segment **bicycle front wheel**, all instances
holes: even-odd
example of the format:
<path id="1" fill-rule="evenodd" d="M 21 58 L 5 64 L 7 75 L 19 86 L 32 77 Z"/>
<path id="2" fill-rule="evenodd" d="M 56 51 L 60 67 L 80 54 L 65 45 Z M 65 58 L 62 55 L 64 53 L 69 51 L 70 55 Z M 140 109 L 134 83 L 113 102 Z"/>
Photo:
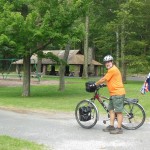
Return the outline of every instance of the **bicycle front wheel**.
<path id="1" fill-rule="evenodd" d="M 76 107 L 75 112 L 75 116 L 77 121 L 80 126 L 87 129 L 91 128 L 97 123 L 98 117 L 98 111 L 95 105 L 95 104 L 88 100 L 84 100 L 80 102 L 79 102 Z M 81 112 L 82 110 L 83 112 L 83 113 Z"/>
<path id="2" fill-rule="evenodd" d="M 122 127 L 129 130 L 134 130 L 142 126 L 145 121 L 146 116 L 145 113 L 144 109 L 143 108 L 140 104 L 136 103 L 125 103 L 124 105 L 123 116 L 123 120 Z"/>

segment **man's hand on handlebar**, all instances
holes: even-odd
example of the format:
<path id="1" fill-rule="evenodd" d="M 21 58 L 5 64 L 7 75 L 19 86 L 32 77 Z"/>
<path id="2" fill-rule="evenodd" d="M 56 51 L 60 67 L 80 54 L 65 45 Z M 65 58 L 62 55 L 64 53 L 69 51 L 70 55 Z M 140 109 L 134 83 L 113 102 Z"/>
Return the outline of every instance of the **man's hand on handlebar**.
<path id="1" fill-rule="evenodd" d="M 108 86 L 105 84 L 101 84 L 97 86 L 100 88 L 102 88 Z"/>

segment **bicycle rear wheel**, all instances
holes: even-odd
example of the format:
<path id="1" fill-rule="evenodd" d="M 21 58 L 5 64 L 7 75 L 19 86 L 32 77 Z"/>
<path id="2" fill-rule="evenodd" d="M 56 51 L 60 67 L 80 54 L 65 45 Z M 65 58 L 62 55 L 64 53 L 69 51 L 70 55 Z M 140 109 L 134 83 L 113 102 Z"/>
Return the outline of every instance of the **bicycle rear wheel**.
<path id="1" fill-rule="evenodd" d="M 122 127 L 129 130 L 134 130 L 142 126 L 145 121 L 146 116 L 145 113 L 144 109 L 143 108 L 140 104 L 136 103 L 125 103 L 124 105 L 123 116 L 123 120 Z"/>
<path id="2" fill-rule="evenodd" d="M 97 123 L 98 117 L 98 111 L 95 105 L 95 104 L 88 100 L 84 100 L 80 102 L 79 102 L 76 107 L 75 112 L 75 116 L 77 121 L 80 126 L 87 129 L 91 128 Z M 84 117 L 84 114 L 82 117 L 81 110 L 82 108 L 86 108 L 90 109 L 90 112 L 86 113 Z"/>

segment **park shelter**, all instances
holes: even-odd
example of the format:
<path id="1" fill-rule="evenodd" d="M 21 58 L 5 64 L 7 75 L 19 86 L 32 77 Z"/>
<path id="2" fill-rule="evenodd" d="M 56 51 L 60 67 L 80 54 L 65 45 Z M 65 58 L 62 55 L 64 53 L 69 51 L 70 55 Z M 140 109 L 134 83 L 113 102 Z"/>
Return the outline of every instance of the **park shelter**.
<path id="1" fill-rule="evenodd" d="M 82 76 L 83 70 L 84 61 L 84 57 L 79 50 L 70 50 L 69 53 L 65 74 L 65 75 L 70 76 Z M 42 58 L 41 61 L 41 68 L 39 72 L 42 72 L 42 74 L 47 75 L 59 75 L 59 71 L 57 69 L 56 71 L 56 66 L 58 66 L 57 62 L 50 60 L 52 59 Z M 96 61 L 91 58 L 87 59 L 89 60 L 88 65 L 89 69 L 89 75 L 92 75 L 97 76 L 98 74 L 98 70 L 102 65 L 102 64 Z M 45 54 L 49 52 L 53 53 L 53 54 L 62 59 L 63 59 L 65 51 L 66 50 L 44 50 L 43 53 Z M 39 58 L 38 60 L 37 54 L 35 54 L 31 56 L 31 68 L 33 68 L 33 66 L 38 64 Z M 21 59 L 13 63 L 16 64 L 17 66 L 22 65 L 23 65 L 23 60 Z M 70 67 L 73 66 L 73 70 L 70 71 Z"/>

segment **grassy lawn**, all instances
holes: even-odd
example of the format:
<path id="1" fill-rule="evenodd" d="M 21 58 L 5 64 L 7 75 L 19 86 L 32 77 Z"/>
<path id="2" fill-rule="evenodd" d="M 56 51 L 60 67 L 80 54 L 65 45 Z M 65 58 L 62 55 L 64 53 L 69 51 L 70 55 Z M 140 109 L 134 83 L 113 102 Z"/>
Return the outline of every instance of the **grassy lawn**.
<path id="1" fill-rule="evenodd" d="M 26 141 L 27 140 L 22 140 L 14 138 L 12 138 L 8 136 L 0 136 L 0 150 L 46 150 L 46 149 L 43 145 L 39 145 L 35 143 Z"/>
<path id="2" fill-rule="evenodd" d="M 89 93 L 85 91 L 85 84 L 86 80 L 79 78 L 69 78 L 65 80 L 69 82 L 69 84 L 66 84 L 66 90 L 63 92 L 58 91 L 58 85 L 54 85 L 36 86 L 31 86 L 31 96 L 27 98 L 21 97 L 21 93 L 22 89 L 21 87 L 0 87 L 0 106 L 3 107 L 12 107 L 28 109 L 36 110 L 55 111 L 74 111 L 75 108 L 77 103 L 82 100 L 85 99 L 91 98 L 93 95 L 93 93 Z M 140 90 L 143 83 L 144 82 L 127 81 L 129 82 L 125 84 L 126 94 L 127 92 L 126 97 L 134 98 L 138 98 L 140 100 L 139 103 L 142 104 L 146 111 L 147 116 L 150 117 L 150 112 L 149 108 L 150 104 L 149 101 L 150 93 L 144 94 L 146 95 L 141 95 Z M 106 87 L 100 90 L 101 94 L 109 97 L 108 91 Z M 53 78 L 53 80 L 58 80 L 58 78 Z M 91 80 L 93 79 L 88 79 Z"/>

